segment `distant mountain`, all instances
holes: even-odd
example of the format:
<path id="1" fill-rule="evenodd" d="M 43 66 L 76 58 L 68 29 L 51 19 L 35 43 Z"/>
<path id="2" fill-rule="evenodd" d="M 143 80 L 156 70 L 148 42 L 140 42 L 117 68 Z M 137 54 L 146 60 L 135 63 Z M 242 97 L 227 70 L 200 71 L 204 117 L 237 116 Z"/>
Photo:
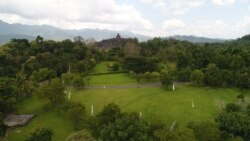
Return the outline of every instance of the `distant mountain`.
<path id="1" fill-rule="evenodd" d="M 13 38 L 25 38 L 30 40 L 34 40 L 37 35 L 44 37 L 44 39 L 51 39 L 55 40 L 72 39 L 76 36 L 81 36 L 85 39 L 93 38 L 98 41 L 105 39 L 113 38 L 118 34 L 116 33 L 120 33 L 121 37 L 126 38 L 135 38 L 135 37 L 140 41 L 145 41 L 151 38 L 151 37 L 139 34 L 135 34 L 131 32 L 123 31 L 105 30 L 97 29 L 93 29 L 71 30 L 65 30 L 51 26 L 45 25 L 32 25 L 14 24 L 10 24 L 0 20 L 0 45 L 9 41 Z M 187 41 L 195 43 L 205 43 L 205 42 L 209 43 L 222 42 L 227 41 L 223 39 L 215 39 L 202 37 L 181 35 L 174 35 L 176 36 L 171 36 L 166 38 L 173 38 L 177 40 Z"/>
<path id="2" fill-rule="evenodd" d="M 65 30 L 57 28 L 52 26 L 44 25 L 31 25 L 15 24 L 11 24 L 4 22 L 0 20 L 0 44 L 7 42 L 11 39 L 14 38 L 23 38 L 32 39 L 38 35 L 40 35 L 46 39 L 60 40 L 67 39 L 73 39 L 73 37 L 77 36 L 81 36 L 86 39 L 91 38 L 93 38 L 98 41 L 103 39 L 112 38 L 116 36 L 118 32 L 120 33 L 121 37 L 128 38 L 138 38 L 139 41 L 144 41 L 149 39 L 150 37 L 143 35 L 137 34 L 131 33 L 133 32 L 120 31 L 104 30 L 96 29 L 92 29 L 72 30 Z"/>
<path id="3" fill-rule="evenodd" d="M 249 34 L 247 35 L 246 35 L 242 37 L 237 39 L 239 41 L 250 41 L 250 34 Z"/>
<path id="4" fill-rule="evenodd" d="M 34 40 L 35 40 L 36 37 L 34 36 L 19 34 L 9 34 L 7 35 L 0 35 L 0 44 L 3 43 L 5 43 L 9 41 L 14 38 L 21 39 L 28 39 L 29 41 Z"/>
<path id="5" fill-rule="evenodd" d="M 221 43 L 227 41 L 223 39 L 205 38 L 207 37 L 199 37 L 191 35 L 190 36 L 184 35 L 174 35 L 176 36 L 171 36 L 167 38 L 172 38 L 178 40 L 184 41 L 188 41 L 194 43 Z"/>

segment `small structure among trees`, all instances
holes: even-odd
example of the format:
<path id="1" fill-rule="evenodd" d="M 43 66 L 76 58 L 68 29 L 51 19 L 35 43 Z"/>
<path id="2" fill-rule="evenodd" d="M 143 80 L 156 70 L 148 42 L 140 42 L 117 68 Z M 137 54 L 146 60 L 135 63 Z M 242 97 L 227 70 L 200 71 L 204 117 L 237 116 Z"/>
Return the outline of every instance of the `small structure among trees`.
<path id="1" fill-rule="evenodd" d="M 4 124 L 9 127 L 14 127 L 26 125 L 31 119 L 35 117 L 35 114 L 26 114 L 24 115 L 10 115 L 6 117 L 3 121 Z"/>

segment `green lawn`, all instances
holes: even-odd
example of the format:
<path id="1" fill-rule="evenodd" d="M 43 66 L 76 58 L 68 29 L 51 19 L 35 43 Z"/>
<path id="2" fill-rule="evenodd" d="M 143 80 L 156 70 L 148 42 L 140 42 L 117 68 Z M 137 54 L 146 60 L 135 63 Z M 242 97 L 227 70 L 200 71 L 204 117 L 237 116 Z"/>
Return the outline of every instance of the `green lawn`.
<path id="1" fill-rule="evenodd" d="M 215 116 L 220 112 L 221 112 L 221 108 L 224 102 L 224 105 L 229 102 L 236 102 L 237 100 L 238 90 L 234 89 L 221 88 L 217 89 L 209 88 L 197 88 L 185 86 L 179 86 L 175 92 L 161 88 L 142 88 L 120 89 L 103 89 L 75 91 L 72 92 L 72 100 L 81 102 L 86 105 L 88 112 L 90 112 L 90 108 L 93 103 L 95 110 L 95 114 L 102 109 L 104 105 L 113 102 L 119 105 L 123 111 L 136 112 L 142 112 L 144 118 L 148 120 L 153 120 L 157 119 L 162 121 L 169 125 L 176 120 L 181 126 L 191 121 L 214 121 Z M 194 102 L 195 108 L 192 108 L 192 98 Z M 246 101 L 250 101 L 248 97 Z"/>
<path id="2" fill-rule="evenodd" d="M 96 66 L 92 71 L 92 73 L 103 73 L 110 72 L 108 69 L 107 65 L 110 64 L 116 63 L 112 61 L 104 61 L 106 62 L 102 62 L 96 65 Z"/>
<path id="3" fill-rule="evenodd" d="M 41 100 L 36 97 L 32 97 L 26 101 L 18 107 L 17 113 L 21 114 L 23 113 L 27 114 L 28 113 L 36 113 L 37 115 L 29 124 L 25 126 L 20 128 L 16 128 L 13 130 L 8 131 L 8 138 L 7 136 L 8 141 L 25 141 L 29 134 L 32 130 L 38 127 L 47 127 L 52 129 L 54 134 L 53 136 L 53 140 L 56 141 L 64 141 L 67 136 L 74 132 L 72 124 L 66 115 L 60 114 L 56 113 L 51 106 L 49 106 L 47 102 L 41 102 L 44 100 Z"/>
<path id="4" fill-rule="evenodd" d="M 111 74 L 99 75 L 94 75 L 90 77 L 90 85 L 122 85 L 127 84 L 136 83 L 136 80 L 131 78 L 132 77 L 129 77 L 127 73 L 119 73 L 115 74 Z"/>

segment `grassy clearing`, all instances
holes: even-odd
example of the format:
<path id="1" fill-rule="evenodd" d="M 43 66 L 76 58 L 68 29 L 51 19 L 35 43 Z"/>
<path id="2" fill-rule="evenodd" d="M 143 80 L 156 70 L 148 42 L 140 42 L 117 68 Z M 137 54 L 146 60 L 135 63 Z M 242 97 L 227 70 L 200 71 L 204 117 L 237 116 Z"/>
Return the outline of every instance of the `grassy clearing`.
<path id="1" fill-rule="evenodd" d="M 112 61 L 104 61 L 106 62 L 102 62 L 97 65 L 96 66 L 93 70 L 92 73 L 105 73 L 110 72 L 108 69 L 107 65 L 110 64 L 116 63 Z"/>
<path id="2" fill-rule="evenodd" d="M 129 77 L 127 73 L 120 73 L 116 74 L 112 74 L 102 75 L 91 76 L 90 79 L 90 85 L 116 85 L 131 84 L 136 83 L 136 80 L 131 78 L 132 77 Z"/>
<path id="3" fill-rule="evenodd" d="M 106 89 L 86 90 L 78 91 L 76 90 L 72 92 L 72 100 L 81 102 L 86 105 L 88 112 L 90 112 L 90 108 L 93 103 L 96 113 L 102 109 L 104 105 L 113 102 L 117 104 L 121 107 L 123 111 L 136 112 L 142 112 L 145 119 L 149 120 L 153 120 L 157 119 L 162 121 L 169 125 L 176 120 L 180 125 L 184 125 L 188 122 L 193 121 L 214 121 L 215 116 L 221 111 L 224 103 L 224 105 L 229 102 L 236 102 L 237 100 L 238 90 L 234 89 L 221 88 L 217 89 L 207 88 L 197 88 L 185 86 L 179 86 L 175 92 L 161 88 L 149 88 L 113 89 Z M 194 101 L 195 108 L 192 108 L 192 98 Z M 250 101 L 248 96 L 247 101 Z"/>
<path id="4" fill-rule="evenodd" d="M 53 138 L 54 141 L 64 141 L 66 137 L 70 134 L 74 132 L 73 127 L 71 122 L 67 117 L 66 115 L 64 116 L 55 112 L 51 106 L 49 106 L 47 102 L 41 100 L 36 97 L 32 97 L 26 101 L 18 107 L 18 112 L 19 114 L 26 113 L 36 113 L 37 115 L 29 124 L 23 127 L 13 129 L 8 131 L 8 138 L 7 136 L 8 141 L 25 141 L 25 140 L 29 135 L 32 130 L 38 127 L 47 127 L 52 129 L 54 133 Z"/>

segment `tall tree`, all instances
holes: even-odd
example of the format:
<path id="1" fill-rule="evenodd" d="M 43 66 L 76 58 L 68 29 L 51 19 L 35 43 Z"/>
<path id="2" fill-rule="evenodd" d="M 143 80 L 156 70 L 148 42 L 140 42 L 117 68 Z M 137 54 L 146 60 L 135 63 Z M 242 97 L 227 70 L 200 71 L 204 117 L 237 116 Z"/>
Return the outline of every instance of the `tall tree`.
<path id="1" fill-rule="evenodd" d="M 65 100 L 65 96 L 64 91 L 65 89 L 59 79 L 52 79 L 48 84 L 44 84 L 40 86 L 37 92 L 39 95 L 43 97 L 48 99 L 54 106 L 60 106 L 60 104 L 62 104 Z"/>
<path id="2" fill-rule="evenodd" d="M 30 133 L 30 136 L 25 140 L 28 141 L 52 141 L 52 139 L 53 131 L 49 128 L 36 128 L 35 130 Z"/>

